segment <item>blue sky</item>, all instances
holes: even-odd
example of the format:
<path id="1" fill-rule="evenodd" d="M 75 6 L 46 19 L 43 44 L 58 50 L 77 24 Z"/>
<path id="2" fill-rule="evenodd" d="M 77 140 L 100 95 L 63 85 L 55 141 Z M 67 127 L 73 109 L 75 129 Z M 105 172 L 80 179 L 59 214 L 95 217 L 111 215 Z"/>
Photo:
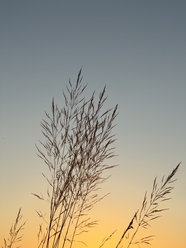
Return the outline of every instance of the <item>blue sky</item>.
<path id="1" fill-rule="evenodd" d="M 79 68 L 83 68 L 84 84 L 89 83 L 86 92 L 88 98 L 95 89 L 97 93 L 106 85 L 108 98 L 105 108 L 109 108 L 119 103 L 119 114 L 116 121 L 117 125 L 115 131 L 117 139 L 116 144 L 117 162 L 120 166 L 113 170 L 112 177 L 106 185 L 105 190 L 116 192 L 122 189 L 123 194 L 128 192 L 124 185 L 131 183 L 129 197 L 136 192 L 136 198 L 141 198 L 155 176 L 169 173 L 175 165 L 182 161 L 174 196 L 174 208 L 181 212 L 179 221 L 185 222 L 186 218 L 184 208 L 186 204 L 185 190 L 186 160 L 186 39 L 186 1 L 82 1 L 17 1 L 1 1 L 0 14 L 0 105 L 0 156 L 0 183 L 1 207 L 1 212 L 11 211 L 15 213 L 20 205 L 26 206 L 30 205 L 33 199 L 29 192 L 37 192 L 39 187 L 44 188 L 41 173 L 45 168 L 37 157 L 35 143 L 42 139 L 40 122 L 44 116 L 44 110 L 49 111 L 52 97 L 55 97 L 57 103 L 63 105 L 62 92 L 69 79 L 75 81 Z"/>

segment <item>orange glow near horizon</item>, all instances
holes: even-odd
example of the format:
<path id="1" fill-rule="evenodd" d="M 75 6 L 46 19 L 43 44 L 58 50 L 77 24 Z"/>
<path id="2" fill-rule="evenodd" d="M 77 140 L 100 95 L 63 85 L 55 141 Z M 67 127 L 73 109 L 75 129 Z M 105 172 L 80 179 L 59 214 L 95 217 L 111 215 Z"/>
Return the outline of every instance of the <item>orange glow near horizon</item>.
<path id="1" fill-rule="evenodd" d="M 102 207 L 100 202 L 98 207 L 96 205 L 96 209 L 92 211 L 91 217 L 96 220 L 99 219 L 100 221 L 99 225 L 95 226 L 94 228 L 90 228 L 88 232 L 80 236 L 76 236 L 76 241 L 73 246 L 77 248 L 82 248 L 86 247 L 91 248 L 100 247 L 104 238 L 108 238 L 112 232 L 116 231 L 112 238 L 107 241 L 103 247 L 110 248 L 115 247 L 120 238 L 122 233 L 129 223 L 130 217 L 128 215 L 117 212 L 117 208 L 113 209 L 111 205 L 104 205 L 104 203 Z M 152 228 L 146 229 L 148 230 L 141 229 L 138 236 L 136 237 L 137 239 L 154 234 L 155 236 L 152 242 L 152 248 L 158 247 L 162 248 L 166 247 L 171 248 L 179 247 L 183 248 L 184 246 L 183 240 L 184 234 L 185 226 L 179 226 L 179 232 L 174 225 L 177 221 L 177 217 L 172 215 L 170 210 L 169 214 L 168 212 L 163 214 L 163 217 L 156 220 L 152 224 Z M 23 239 L 21 243 L 22 247 L 29 248 L 37 247 L 37 239 L 38 229 L 40 221 L 35 213 L 34 213 L 28 221 L 23 232 Z M 7 238 L 7 227 L 9 231 L 8 222 L 6 222 L 6 225 L 2 233 L 0 234 Z M 126 247 L 127 239 L 124 238 L 123 247 Z M 129 205 L 125 211 L 131 212 Z M 138 247 L 131 244 L 131 248 Z M 69 248 L 67 244 L 64 248 Z M 174 237 L 179 237 L 180 234 L 180 239 Z M 141 247 L 145 247 L 142 244 Z M 133 206 L 130 207 L 133 209 Z"/>

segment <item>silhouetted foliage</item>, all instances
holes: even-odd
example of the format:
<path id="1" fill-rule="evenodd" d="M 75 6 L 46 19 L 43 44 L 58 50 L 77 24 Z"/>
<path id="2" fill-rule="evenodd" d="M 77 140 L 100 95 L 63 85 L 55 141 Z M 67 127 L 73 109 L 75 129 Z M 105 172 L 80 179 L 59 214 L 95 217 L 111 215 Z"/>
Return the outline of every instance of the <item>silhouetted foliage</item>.
<path id="1" fill-rule="evenodd" d="M 105 161 L 115 156 L 113 144 L 115 141 L 115 137 L 112 133 L 114 126 L 114 121 L 117 115 L 117 104 L 114 108 L 103 111 L 103 107 L 107 98 L 105 95 L 106 87 L 101 91 L 96 102 L 95 91 L 88 100 L 81 96 L 87 87 L 82 85 L 82 71 L 80 70 L 74 87 L 70 80 L 66 88 L 66 92 L 63 92 L 64 103 L 64 107 L 60 108 L 52 99 L 51 114 L 45 112 L 47 118 L 41 122 L 42 132 L 45 140 L 40 142 L 41 148 L 36 145 L 39 157 L 43 160 L 47 167 L 49 172 L 49 176 L 43 175 L 48 184 L 47 197 L 33 193 L 38 199 L 48 202 L 49 206 L 48 216 L 43 215 L 41 211 L 37 211 L 38 216 L 43 220 L 45 227 L 41 224 L 39 227 L 38 238 L 38 248 L 63 248 L 68 244 L 69 248 L 73 248 L 76 236 L 81 234 L 91 227 L 97 225 L 97 220 L 92 220 L 88 217 L 88 213 L 94 206 L 99 201 L 105 197 L 98 197 L 99 185 L 106 181 L 103 171 L 112 169 L 116 165 L 108 165 Z M 150 196 L 145 193 L 141 208 L 137 210 L 115 246 L 115 248 L 120 248 L 124 240 L 127 241 L 125 248 L 129 248 L 133 244 L 139 245 L 144 244 L 150 244 L 154 236 L 152 234 L 136 240 L 136 235 L 141 228 L 146 229 L 150 227 L 150 222 L 160 217 L 159 214 L 167 209 L 161 208 L 161 203 L 170 199 L 169 196 L 173 189 L 174 177 L 178 169 L 180 164 L 178 164 L 167 178 L 163 177 L 159 186 L 156 177 L 154 180 L 152 190 Z M 11 227 L 8 240 L 4 239 L 4 246 L 1 248 L 13 248 L 14 243 L 21 241 L 22 236 L 18 236 L 24 227 L 25 223 L 19 225 L 21 218 L 21 209 L 19 209 L 14 225 Z M 99 248 L 103 247 L 112 238 L 116 231 L 114 231 L 106 238 L 105 238 Z"/>

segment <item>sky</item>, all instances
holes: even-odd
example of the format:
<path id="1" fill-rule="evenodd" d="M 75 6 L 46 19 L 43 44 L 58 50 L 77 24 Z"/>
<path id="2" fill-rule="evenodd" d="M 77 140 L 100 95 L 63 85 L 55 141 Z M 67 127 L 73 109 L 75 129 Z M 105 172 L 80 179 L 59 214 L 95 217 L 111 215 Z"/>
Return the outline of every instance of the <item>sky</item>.
<path id="1" fill-rule="evenodd" d="M 110 192 L 108 196 L 94 208 L 90 214 L 94 218 L 100 220 L 100 224 L 83 237 L 89 248 L 99 247 L 104 237 L 109 235 L 117 228 L 116 233 L 105 247 L 110 248 L 114 246 L 136 211 L 141 205 L 145 191 L 150 192 L 154 177 L 160 178 L 164 175 L 168 175 L 178 163 L 182 162 L 176 177 L 175 188 L 171 195 L 172 199 L 163 206 L 168 207 L 169 211 L 164 212 L 161 218 L 153 222 L 151 227 L 143 235 L 156 235 L 151 247 L 168 248 L 185 248 L 186 239 L 186 132 L 186 2 L 181 0 L 173 1 L 158 0 L 154 1 L 141 0 L 91 1 L 58 1 L 39 0 L 25 1 L 21 0 L 11 1 L 2 0 L 0 4 L 0 183 L 0 244 L 4 244 L 2 239 L 7 237 L 9 229 L 15 218 L 19 207 L 22 207 L 23 220 L 27 220 L 23 238 L 22 247 L 29 248 L 36 247 L 39 220 L 35 210 L 42 209 L 46 210 L 47 206 L 34 197 L 31 193 L 46 192 L 46 182 L 40 173 L 48 171 L 44 163 L 38 158 L 35 145 L 44 140 L 41 132 L 40 121 L 45 118 L 44 111 L 50 111 L 52 96 L 59 106 L 63 106 L 62 91 L 70 78 L 73 84 L 76 79 L 78 72 L 82 67 L 83 83 L 88 85 L 84 95 L 88 98 L 94 90 L 98 95 L 105 85 L 108 98 L 105 104 L 105 108 L 110 108 L 119 103 L 119 113 L 116 120 L 117 125 L 114 130 L 117 139 L 115 144 L 117 157 L 112 162 L 120 165 L 109 172 L 112 176 L 101 186 L 100 195 Z M 82 243 L 78 243 L 77 248 L 85 247 Z"/>

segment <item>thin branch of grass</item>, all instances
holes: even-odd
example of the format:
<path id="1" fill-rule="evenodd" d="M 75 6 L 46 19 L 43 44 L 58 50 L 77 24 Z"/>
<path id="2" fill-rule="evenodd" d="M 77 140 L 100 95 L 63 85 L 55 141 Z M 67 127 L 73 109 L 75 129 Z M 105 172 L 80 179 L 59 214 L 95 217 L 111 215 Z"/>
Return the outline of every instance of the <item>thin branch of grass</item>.
<path id="1" fill-rule="evenodd" d="M 4 246 L 1 247 L 4 248 L 13 248 L 14 244 L 22 241 L 22 239 L 23 235 L 20 235 L 20 232 L 23 230 L 26 223 L 26 221 L 21 224 L 20 223 L 20 222 L 22 218 L 21 211 L 21 207 L 18 211 L 14 224 L 12 225 L 9 232 L 9 236 L 7 240 L 5 238 L 4 241 Z M 16 246 L 18 247 L 14 247 L 17 248 L 22 247 L 20 246 Z"/>
<path id="2" fill-rule="evenodd" d="M 116 230 L 112 232 L 108 237 L 104 238 L 102 244 L 98 247 L 100 248 L 104 246 L 106 242 L 108 242 L 110 240 L 117 230 Z"/>
<path id="3" fill-rule="evenodd" d="M 150 222 L 160 217 L 160 213 L 166 210 L 168 210 L 168 208 L 162 208 L 158 206 L 163 202 L 171 199 L 171 198 L 167 196 L 171 193 L 174 188 L 172 184 L 177 180 L 173 178 L 177 172 L 179 167 L 181 163 L 179 163 L 167 177 L 166 180 L 164 175 L 159 186 L 157 182 L 157 176 L 154 180 L 152 190 L 148 201 L 147 194 L 147 192 L 145 193 L 141 209 L 136 212 L 130 223 L 127 228 L 123 233 L 121 237 L 121 238 L 116 246 L 116 248 L 118 248 L 124 238 L 129 231 L 133 230 L 133 232 L 127 247 L 128 248 L 133 244 L 150 244 L 154 236 L 152 235 L 145 237 L 142 238 L 136 241 L 133 240 L 136 236 L 140 228 L 142 228 L 146 229 L 150 226 Z"/>
<path id="4" fill-rule="evenodd" d="M 124 231 L 119 241 L 116 246 L 116 248 L 120 247 L 119 246 L 122 242 L 127 233 L 128 233 L 130 229 L 133 229 L 133 223 L 134 221 L 137 217 L 138 210 L 134 215 L 132 219 L 127 227 Z"/>

